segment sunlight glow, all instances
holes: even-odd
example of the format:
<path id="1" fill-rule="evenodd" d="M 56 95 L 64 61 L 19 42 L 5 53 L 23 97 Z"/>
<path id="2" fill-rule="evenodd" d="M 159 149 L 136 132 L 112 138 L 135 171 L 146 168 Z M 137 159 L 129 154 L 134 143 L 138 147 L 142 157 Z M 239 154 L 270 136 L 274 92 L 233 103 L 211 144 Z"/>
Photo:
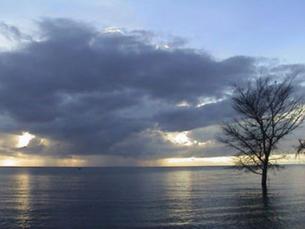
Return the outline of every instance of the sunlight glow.
<path id="1" fill-rule="evenodd" d="M 16 160 L 12 159 L 6 159 L 2 161 L 1 161 L 0 165 L 1 163 L 1 166 L 16 166 Z"/>
<path id="2" fill-rule="evenodd" d="M 189 135 L 189 131 L 184 131 L 182 132 L 162 132 L 162 134 L 164 138 L 172 143 L 177 145 L 190 147 L 191 146 L 203 146 L 208 144 L 212 144 L 213 142 L 209 140 L 207 141 L 201 142 L 191 138 L 187 135 Z"/>
<path id="3" fill-rule="evenodd" d="M 178 166 L 231 166 L 235 164 L 236 157 L 232 156 L 221 156 L 217 157 L 190 157 L 172 158 L 168 158 L 160 160 L 159 163 L 162 166 L 167 166 L 171 167 Z M 276 154 L 269 159 L 281 165 L 290 164 L 304 164 L 305 162 L 305 155 L 301 155 L 297 157 L 293 154 L 286 154 L 284 158 L 282 155 Z"/>
<path id="4" fill-rule="evenodd" d="M 188 136 L 187 137 L 188 131 L 184 131 L 182 132 L 170 132 L 165 134 L 166 139 L 175 144 L 187 146 L 190 146 L 194 144 Z"/>
<path id="5" fill-rule="evenodd" d="M 234 163 L 234 157 L 230 156 L 224 156 L 220 157 L 199 157 L 201 158 L 195 157 L 175 158 L 167 158 L 162 160 L 161 163 L 162 166 L 212 166 L 233 165 Z"/>
<path id="6" fill-rule="evenodd" d="M 88 162 L 84 159 L 79 157 L 65 158 L 55 158 L 43 156 L 32 155 L 30 156 L 25 154 L 19 153 L 18 156 L 0 156 L 0 167 L 2 166 L 6 167 L 7 166 L 28 167 L 26 166 L 35 167 L 46 166 L 73 167 L 86 166 Z"/>
<path id="7" fill-rule="evenodd" d="M 115 27 L 107 27 L 104 29 L 104 33 L 122 33 L 123 32 L 122 29 Z"/>
<path id="8" fill-rule="evenodd" d="M 208 98 L 201 98 L 199 102 L 196 106 L 198 108 L 206 105 L 220 102 L 224 100 L 226 98 L 221 98 L 219 99 L 211 97 L 206 97 Z"/>
<path id="9" fill-rule="evenodd" d="M 35 138 L 35 135 L 33 135 L 28 132 L 23 132 L 22 135 L 18 136 L 18 142 L 16 146 L 19 148 L 26 147 L 33 138 Z"/>
<path id="10" fill-rule="evenodd" d="M 120 166 L 131 165 L 130 163 L 135 166 L 152 167 L 160 166 L 169 167 L 198 166 L 233 166 L 236 159 L 234 156 L 204 157 L 178 157 L 168 158 L 153 160 L 139 160 L 134 163 L 133 161 L 129 161 L 126 164 L 126 158 L 124 158 L 120 161 L 115 157 L 113 163 L 108 163 L 112 160 L 108 159 L 104 161 L 105 157 L 100 157 L 96 156 L 92 157 L 84 156 L 75 156 L 67 158 L 56 157 L 36 155 L 30 155 L 19 153 L 14 156 L 0 156 L 0 166 L 6 166 L 10 167 L 13 166 L 22 167 L 26 166 L 35 167 L 47 166 L 72 167 L 100 166 L 109 166 L 109 164 L 116 166 Z M 297 157 L 293 154 L 286 154 L 286 157 L 284 158 L 280 155 L 273 155 L 271 159 L 275 162 L 282 165 L 289 164 L 305 164 L 305 155 L 301 155 Z M 105 163 L 103 164 L 103 160 Z"/>
<path id="11" fill-rule="evenodd" d="M 177 107 L 190 107 L 191 105 L 186 101 L 184 100 L 176 104 Z"/>

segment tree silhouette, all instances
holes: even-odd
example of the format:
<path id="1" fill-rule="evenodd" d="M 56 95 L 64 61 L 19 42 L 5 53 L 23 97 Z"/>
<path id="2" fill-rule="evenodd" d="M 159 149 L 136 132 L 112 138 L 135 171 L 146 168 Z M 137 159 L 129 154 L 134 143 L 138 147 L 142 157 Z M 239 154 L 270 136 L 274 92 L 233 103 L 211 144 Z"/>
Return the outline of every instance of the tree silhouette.
<path id="1" fill-rule="evenodd" d="M 297 155 L 298 155 L 305 152 L 305 140 L 301 139 L 299 139 L 299 145 L 297 149 Z"/>
<path id="2" fill-rule="evenodd" d="M 243 168 L 261 176 L 261 183 L 264 195 L 267 191 L 267 180 L 268 168 L 277 166 L 276 161 L 270 157 L 281 139 L 290 133 L 300 125 L 304 119 L 304 105 L 301 98 L 296 98 L 294 94 L 295 89 L 292 83 L 292 78 L 286 78 L 280 82 L 273 81 L 268 77 L 260 77 L 255 80 L 250 82 L 244 87 L 240 87 L 236 86 L 233 94 L 232 101 L 233 108 L 239 114 L 239 118 L 235 118 L 231 122 L 227 122 L 222 125 L 223 134 L 219 140 L 237 151 L 237 164 L 239 168 Z"/>

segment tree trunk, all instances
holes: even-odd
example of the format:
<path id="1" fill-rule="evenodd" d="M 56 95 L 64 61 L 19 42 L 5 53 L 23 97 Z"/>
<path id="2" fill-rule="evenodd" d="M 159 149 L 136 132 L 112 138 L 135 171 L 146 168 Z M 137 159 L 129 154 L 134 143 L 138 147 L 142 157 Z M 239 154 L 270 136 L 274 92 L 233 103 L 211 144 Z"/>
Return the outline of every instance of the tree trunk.
<path id="1" fill-rule="evenodd" d="M 267 178 L 268 166 L 268 162 L 265 162 L 263 166 L 261 181 L 262 189 L 264 197 L 265 196 L 267 195 Z"/>

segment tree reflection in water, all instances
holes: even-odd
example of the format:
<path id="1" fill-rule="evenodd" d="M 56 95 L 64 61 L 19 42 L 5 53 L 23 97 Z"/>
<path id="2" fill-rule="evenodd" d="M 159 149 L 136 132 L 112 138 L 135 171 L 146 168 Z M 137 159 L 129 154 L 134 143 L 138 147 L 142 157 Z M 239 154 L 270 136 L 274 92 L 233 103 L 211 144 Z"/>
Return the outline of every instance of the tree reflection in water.
<path id="1" fill-rule="evenodd" d="M 258 228 L 262 229 L 267 228 L 265 229 L 274 228 L 287 228 L 287 223 L 283 219 L 283 214 L 286 214 L 275 204 L 279 202 L 278 198 L 275 194 L 269 193 L 267 191 L 262 194 L 260 189 L 255 190 L 245 191 L 241 190 L 236 197 L 237 202 L 236 203 L 240 209 L 240 214 L 236 217 L 235 221 L 235 225 L 240 228 Z"/>

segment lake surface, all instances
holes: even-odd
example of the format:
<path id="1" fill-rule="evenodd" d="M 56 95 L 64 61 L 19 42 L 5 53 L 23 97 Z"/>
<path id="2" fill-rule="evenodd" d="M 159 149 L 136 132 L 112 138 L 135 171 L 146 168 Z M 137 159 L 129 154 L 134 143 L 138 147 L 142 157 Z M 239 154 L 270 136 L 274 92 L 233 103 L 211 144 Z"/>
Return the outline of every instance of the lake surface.
<path id="1" fill-rule="evenodd" d="M 214 167 L 184 168 L 84 168 L 80 170 L 73 168 L 0 168 L 0 228 L 124 228 L 305 228 L 305 166 L 288 166 L 283 170 L 279 171 L 275 174 L 270 174 L 268 199 L 262 198 L 259 177 L 253 174 L 237 171 L 231 168 Z"/>

